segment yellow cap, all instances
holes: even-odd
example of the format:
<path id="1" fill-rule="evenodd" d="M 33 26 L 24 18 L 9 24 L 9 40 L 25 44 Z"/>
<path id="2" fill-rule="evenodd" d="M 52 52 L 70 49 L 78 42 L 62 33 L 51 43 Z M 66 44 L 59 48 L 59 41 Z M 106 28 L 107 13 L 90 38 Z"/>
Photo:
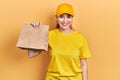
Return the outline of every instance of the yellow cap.
<path id="1" fill-rule="evenodd" d="M 64 13 L 71 14 L 69 15 L 74 16 L 74 12 L 72 6 L 70 4 L 64 3 L 62 4 L 60 4 L 57 9 L 56 12 L 56 16 L 59 16 Z"/>

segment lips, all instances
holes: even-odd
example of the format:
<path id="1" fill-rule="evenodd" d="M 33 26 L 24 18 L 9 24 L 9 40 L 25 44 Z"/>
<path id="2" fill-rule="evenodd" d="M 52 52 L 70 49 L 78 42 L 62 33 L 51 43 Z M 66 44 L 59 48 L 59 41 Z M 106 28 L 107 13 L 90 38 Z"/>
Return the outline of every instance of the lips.
<path id="1" fill-rule="evenodd" d="M 62 24 L 63 26 L 67 26 L 69 24 L 63 23 Z"/>

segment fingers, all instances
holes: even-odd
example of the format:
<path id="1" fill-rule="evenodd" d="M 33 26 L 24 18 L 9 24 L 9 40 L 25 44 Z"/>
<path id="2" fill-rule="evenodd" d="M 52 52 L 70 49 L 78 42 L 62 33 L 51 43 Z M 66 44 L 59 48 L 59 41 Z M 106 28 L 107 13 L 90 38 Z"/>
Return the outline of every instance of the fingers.
<path id="1" fill-rule="evenodd" d="M 40 22 L 32 22 L 31 25 L 35 28 L 39 27 L 40 26 Z"/>

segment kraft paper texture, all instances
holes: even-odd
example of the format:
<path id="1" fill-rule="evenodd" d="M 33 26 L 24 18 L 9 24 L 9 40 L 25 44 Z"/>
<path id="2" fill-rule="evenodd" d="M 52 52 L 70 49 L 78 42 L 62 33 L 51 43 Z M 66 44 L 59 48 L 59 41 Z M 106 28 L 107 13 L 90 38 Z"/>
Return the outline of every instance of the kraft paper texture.
<path id="1" fill-rule="evenodd" d="M 28 24 L 24 24 L 19 37 L 18 41 L 16 46 L 19 48 L 24 49 L 34 49 L 43 50 L 47 51 L 48 49 L 48 36 L 49 26 L 47 25 L 41 25 L 38 27 L 34 28 L 32 25 Z"/>

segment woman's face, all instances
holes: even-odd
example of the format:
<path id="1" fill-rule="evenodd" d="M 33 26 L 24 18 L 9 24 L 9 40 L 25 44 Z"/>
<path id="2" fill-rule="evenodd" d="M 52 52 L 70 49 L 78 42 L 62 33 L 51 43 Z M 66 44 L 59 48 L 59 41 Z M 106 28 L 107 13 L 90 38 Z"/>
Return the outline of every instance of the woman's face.
<path id="1" fill-rule="evenodd" d="M 60 16 L 56 17 L 57 23 L 59 24 L 59 28 L 63 29 L 64 30 L 70 29 L 72 24 L 73 18 L 71 15 L 67 14 L 61 14 Z"/>

